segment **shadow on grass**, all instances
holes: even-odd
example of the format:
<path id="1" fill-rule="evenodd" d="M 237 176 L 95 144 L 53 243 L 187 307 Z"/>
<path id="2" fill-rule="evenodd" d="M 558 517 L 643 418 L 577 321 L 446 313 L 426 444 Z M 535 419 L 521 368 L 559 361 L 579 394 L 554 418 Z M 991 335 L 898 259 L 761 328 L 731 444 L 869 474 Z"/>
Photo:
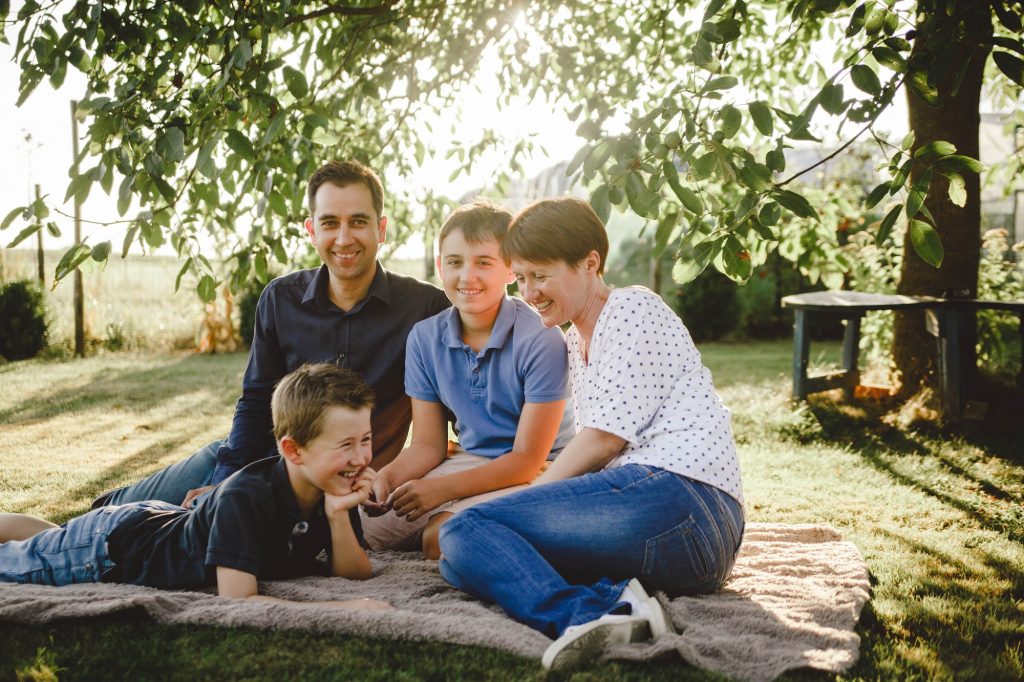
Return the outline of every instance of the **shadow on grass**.
<path id="1" fill-rule="evenodd" d="M 970 459 L 956 460 L 955 455 L 943 454 L 942 446 L 950 436 L 949 432 L 934 428 L 906 430 L 881 422 L 880 416 L 867 413 L 859 406 L 851 406 L 818 398 L 809 402 L 808 416 L 800 425 L 786 427 L 781 435 L 801 442 L 844 443 L 847 450 L 861 457 L 864 462 L 904 486 L 920 491 L 969 516 L 984 528 L 1004 535 L 1013 541 L 1024 544 L 1024 478 L 1018 491 L 976 473 L 969 468 Z M 999 431 L 975 436 L 960 434 L 952 436 L 967 445 L 972 445 L 1002 460 L 1007 467 L 1011 478 L 1017 475 L 1011 468 L 1020 464 L 1017 443 L 1011 450 L 1001 447 L 1012 440 L 1007 432 L 1018 429 L 1019 418 Z M 932 477 L 911 473 L 898 466 L 905 456 L 931 457 L 945 471 L 959 479 L 956 488 L 983 494 L 958 496 L 941 489 Z"/>
<path id="2" fill-rule="evenodd" d="M 86 409 L 102 409 L 111 408 L 137 412 L 150 411 L 167 401 L 198 386 L 209 387 L 210 375 L 223 372 L 225 376 L 235 377 L 237 369 L 233 364 L 228 368 L 222 359 L 187 356 L 172 362 L 140 369 L 108 370 L 94 376 L 90 382 L 70 392 L 59 386 L 34 394 L 0 411 L 0 423 L 14 425 L 41 420 Z M 226 396 L 237 395 L 241 383 L 233 381 L 222 388 Z"/>

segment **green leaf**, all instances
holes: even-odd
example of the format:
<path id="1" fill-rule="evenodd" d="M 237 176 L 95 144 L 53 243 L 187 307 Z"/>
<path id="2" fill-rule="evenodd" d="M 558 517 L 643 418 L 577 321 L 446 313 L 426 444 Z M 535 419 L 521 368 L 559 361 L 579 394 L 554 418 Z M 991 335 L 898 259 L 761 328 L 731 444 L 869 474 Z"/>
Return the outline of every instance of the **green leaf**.
<path id="1" fill-rule="evenodd" d="M 910 130 L 903 138 L 900 144 L 900 148 L 903 150 L 909 151 L 913 146 L 916 139 L 916 135 L 914 131 Z M 895 163 L 895 159 L 899 158 L 898 154 L 894 159 L 893 163 Z"/>
<path id="2" fill-rule="evenodd" d="M 891 209 L 881 221 L 875 237 L 875 241 L 878 246 L 884 243 L 890 234 L 895 223 L 903 208 L 903 204 L 899 204 Z"/>
<path id="3" fill-rule="evenodd" d="M 16 207 L 9 212 L 0 225 L 0 230 L 8 228 L 18 216 L 28 212 L 28 207 Z"/>
<path id="4" fill-rule="evenodd" d="M 956 148 L 952 143 L 941 140 L 937 140 L 924 145 L 917 149 L 914 154 L 914 159 L 925 159 L 936 156 L 943 157 L 955 154 Z"/>
<path id="5" fill-rule="evenodd" d="M 74 197 L 76 203 L 81 204 L 84 200 L 92 183 L 92 179 L 89 173 L 83 173 L 73 178 L 68 187 L 64 200 L 65 204 Z"/>
<path id="6" fill-rule="evenodd" d="M 214 135 L 204 143 L 197 154 L 196 167 L 201 174 L 209 179 L 215 179 L 217 169 L 212 157 L 219 140 L 217 135 Z"/>
<path id="7" fill-rule="evenodd" d="M 745 283 L 752 273 L 752 266 L 750 253 L 735 236 L 730 235 L 727 240 L 722 251 L 722 259 L 726 276 L 740 284 Z"/>
<path id="8" fill-rule="evenodd" d="M 855 86 L 862 91 L 873 96 L 879 94 L 881 87 L 880 81 L 875 73 L 869 66 L 862 64 L 858 64 L 853 67 L 851 71 L 851 78 Z"/>
<path id="9" fill-rule="evenodd" d="M 914 247 L 919 256 L 927 263 L 936 268 L 940 267 L 944 256 L 944 252 L 941 240 L 933 227 L 920 220 L 912 220 L 910 224 L 910 236 Z"/>
<path id="10" fill-rule="evenodd" d="M 693 280 L 705 270 L 716 252 L 715 243 L 709 240 L 696 244 L 690 253 L 682 256 L 673 266 L 673 280 L 677 283 L 683 284 Z"/>
<path id="11" fill-rule="evenodd" d="M 896 50 L 884 45 L 878 45 L 870 51 L 878 63 L 891 69 L 898 72 L 904 71 L 906 64 L 905 59 Z"/>
<path id="12" fill-rule="evenodd" d="M 695 43 L 692 49 L 692 57 L 695 64 L 701 67 L 705 67 L 711 64 L 715 61 L 711 44 L 703 38 L 698 38 Z"/>
<path id="13" fill-rule="evenodd" d="M 913 187 L 909 192 L 906 204 L 906 213 L 909 220 L 915 217 L 920 209 L 927 195 L 927 192 Z"/>
<path id="14" fill-rule="evenodd" d="M 781 217 L 781 209 L 778 203 L 774 201 L 767 201 L 760 209 L 758 213 L 758 221 L 761 225 L 768 226 L 772 226 L 776 225 Z"/>
<path id="15" fill-rule="evenodd" d="M 964 207 L 966 203 L 967 195 L 964 178 L 956 174 L 949 174 L 947 177 L 949 182 L 948 193 L 949 198 L 952 203 L 960 207 Z"/>
<path id="16" fill-rule="evenodd" d="M 301 71 L 286 65 L 283 69 L 283 75 L 286 86 L 289 91 L 295 99 L 300 99 L 306 96 L 308 92 L 308 85 L 306 77 Z"/>
<path id="17" fill-rule="evenodd" d="M 908 88 L 919 98 L 931 106 L 938 106 L 939 102 L 939 96 L 937 88 L 933 85 L 929 83 L 927 71 L 921 68 L 913 68 L 906 75 L 905 82 Z"/>
<path id="18" fill-rule="evenodd" d="M 800 217 L 818 220 L 819 216 L 807 200 L 803 196 L 791 191 L 780 189 L 774 191 L 772 196 L 779 204 L 791 212 Z"/>
<path id="19" fill-rule="evenodd" d="M 79 243 L 68 249 L 62 257 L 56 268 L 55 275 L 55 283 L 61 280 L 76 269 L 86 260 L 90 257 L 91 251 L 87 245 Z"/>
<path id="20" fill-rule="evenodd" d="M 717 156 L 713 151 L 705 154 L 693 162 L 691 169 L 695 178 L 699 180 L 707 178 L 712 173 L 717 162 Z"/>
<path id="21" fill-rule="evenodd" d="M 121 257 L 124 260 L 127 256 L 131 245 L 139 231 L 139 226 L 137 223 L 133 223 L 126 233 L 122 246 Z"/>
<path id="22" fill-rule="evenodd" d="M 61 231 L 55 222 L 49 220 L 45 226 L 48 233 L 52 236 L 58 238 L 61 236 Z"/>
<path id="23" fill-rule="evenodd" d="M 1024 61 L 1014 55 L 1007 52 L 992 52 L 992 58 L 996 65 L 1005 76 L 1018 85 L 1024 87 Z"/>
<path id="24" fill-rule="evenodd" d="M 268 125 L 267 129 L 261 141 L 260 146 L 265 147 L 275 139 L 286 119 L 286 110 L 281 110 L 274 116 Z"/>
<path id="25" fill-rule="evenodd" d="M 899 168 L 896 172 L 891 182 L 889 192 L 892 196 L 904 186 L 909 175 L 912 165 L 912 160 L 906 160 Z"/>
<path id="26" fill-rule="evenodd" d="M 819 97 L 819 103 L 826 112 L 835 115 L 841 114 L 845 107 L 844 94 L 844 89 L 841 83 L 829 83 L 824 86 Z"/>
<path id="27" fill-rule="evenodd" d="M 191 266 L 193 260 L 190 256 L 182 266 L 176 276 L 174 289 L 175 293 L 179 290 L 182 279 Z"/>
<path id="28" fill-rule="evenodd" d="M 254 148 L 252 143 L 246 136 L 236 129 L 229 129 L 226 134 L 225 141 L 229 148 L 235 152 L 240 156 L 248 160 L 254 160 L 255 156 Z"/>
<path id="29" fill-rule="evenodd" d="M 29 237 L 36 233 L 43 228 L 41 223 L 34 223 L 23 229 L 5 248 L 13 248 Z"/>
<path id="30" fill-rule="evenodd" d="M 731 105 L 725 105 L 720 111 L 722 123 L 721 131 L 726 139 L 733 137 L 738 131 L 742 123 L 742 116 L 739 110 L 735 107 Z"/>
<path id="31" fill-rule="evenodd" d="M 207 274 L 203 276 L 197 286 L 197 291 L 201 299 L 205 303 L 212 302 L 216 296 L 216 288 L 217 284 L 215 280 L 212 276 Z"/>
<path id="32" fill-rule="evenodd" d="M 576 153 L 572 158 L 566 168 L 565 174 L 567 177 L 573 175 L 576 171 L 591 154 L 594 148 L 590 143 L 585 143 Z"/>
<path id="33" fill-rule="evenodd" d="M 884 23 L 886 15 L 886 10 L 880 5 L 872 8 L 866 15 L 864 23 L 864 30 L 870 35 L 877 33 L 882 27 Z"/>
<path id="34" fill-rule="evenodd" d="M 734 87 L 738 84 L 738 78 L 731 76 L 720 76 L 711 79 L 706 83 L 702 89 L 702 93 L 705 93 L 713 91 L 730 89 Z"/>
<path id="35" fill-rule="evenodd" d="M 952 154 L 941 158 L 932 164 L 932 169 L 940 173 L 946 174 L 950 172 L 961 174 L 973 173 L 977 174 L 983 172 L 985 167 L 978 161 L 968 156 Z"/>
<path id="36" fill-rule="evenodd" d="M 866 11 L 866 4 L 862 3 L 855 10 L 845 31 L 845 36 L 849 38 L 855 36 L 864 27 Z"/>
<path id="37" fill-rule="evenodd" d="M 786 166 L 784 153 L 780 148 L 767 151 L 765 161 L 768 168 L 775 172 L 780 172 L 784 171 Z"/>
<path id="38" fill-rule="evenodd" d="M 123 178 L 119 188 L 117 206 L 118 213 L 122 216 L 126 213 L 130 206 L 132 195 L 133 184 L 137 174 L 133 173 Z"/>
<path id="39" fill-rule="evenodd" d="M 884 182 L 875 187 L 869 194 L 865 202 L 865 209 L 871 209 L 881 201 L 886 195 L 889 189 L 890 183 L 888 182 Z"/>
<path id="40" fill-rule="evenodd" d="M 771 111 L 768 105 L 761 101 L 754 101 L 747 106 L 756 127 L 760 133 L 766 136 L 771 136 L 773 132 L 773 119 Z"/>
<path id="41" fill-rule="evenodd" d="M 92 248 L 90 255 L 93 261 L 101 263 L 106 262 L 109 256 L 111 249 L 111 241 L 105 241 L 98 244 Z"/>
<path id="42" fill-rule="evenodd" d="M 176 162 L 184 159 L 184 135 L 181 129 L 177 127 L 169 127 L 164 132 L 157 140 L 155 147 L 158 154 L 167 162 Z"/>
<path id="43" fill-rule="evenodd" d="M 590 204 L 603 223 L 607 223 L 609 219 L 611 211 L 611 204 L 609 198 L 609 188 L 605 185 L 601 185 L 590 195 Z"/>
<path id="44" fill-rule="evenodd" d="M 653 248 L 652 255 L 655 259 L 660 258 L 670 240 L 675 229 L 678 226 L 680 214 L 674 211 L 660 218 L 655 236 L 655 243 Z"/>

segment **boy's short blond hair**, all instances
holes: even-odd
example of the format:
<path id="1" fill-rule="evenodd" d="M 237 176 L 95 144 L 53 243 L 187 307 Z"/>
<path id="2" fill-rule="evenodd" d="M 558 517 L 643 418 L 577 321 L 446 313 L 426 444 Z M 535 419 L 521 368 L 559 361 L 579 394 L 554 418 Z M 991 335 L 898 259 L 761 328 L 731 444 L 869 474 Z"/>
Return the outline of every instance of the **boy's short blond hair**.
<path id="1" fill-rule="evenodd" d="M 306 445 L 322 433 L 324 416 L 327 409 L 336 406 L 356 411 L 374 407 L 374 392 L 355 372 L 327 363 L 303 365 L 283 378 L 275 388 L 271 402 L 274 435 L 277 441 L 288 435 L 301 446 Z"/>
<path id="2" fill-rule="evenodd" d="M 486 199 L 478 199 L 454 209 L 443 224 L 438 237 L 438 256 L 445 239 L 454 231 L 460 230 L 468 243 L 477 244 L 492 239 L 501 246 L 512 218 L 511 211 Z"/>

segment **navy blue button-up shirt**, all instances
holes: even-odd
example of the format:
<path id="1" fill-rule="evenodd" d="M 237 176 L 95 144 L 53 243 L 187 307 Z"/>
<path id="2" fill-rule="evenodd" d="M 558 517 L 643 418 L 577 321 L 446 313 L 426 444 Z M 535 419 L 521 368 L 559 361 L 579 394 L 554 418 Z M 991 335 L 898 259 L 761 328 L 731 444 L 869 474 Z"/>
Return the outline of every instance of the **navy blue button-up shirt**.
<path id="1" fill-rule="evenodd" d="M 213 484 L 220 481 L 249 463 L 276 453 L 269 402 L 276 383 L 284 376 L 305 363 L 328 362 L 357 371 L 376 393 L 376 405 L 372 415 L 374 457 L 391 457 L 403 448 L 411 418 L 411 406 L 404 390 L 405 342 L 413 325 L 451 306 L 441 289 L 419 280 L 387 271 L 379 264 L 366 297 L 347 312 L 334 305 L 328 296 L 329 273 L 325 267 L 292 273 L 273 280 L 265 289 L 257 305 L 254 335 L 240 399 L 237 404 L 230 434 L 219 446 Z"/>

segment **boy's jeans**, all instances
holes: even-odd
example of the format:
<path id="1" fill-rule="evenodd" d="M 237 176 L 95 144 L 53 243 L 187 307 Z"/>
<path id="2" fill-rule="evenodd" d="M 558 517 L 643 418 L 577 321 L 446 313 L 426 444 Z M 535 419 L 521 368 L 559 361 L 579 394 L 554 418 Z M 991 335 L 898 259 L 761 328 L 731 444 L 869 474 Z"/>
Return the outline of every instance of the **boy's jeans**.
<path id="1" fill-rule="evenodd" d="M 101 582 L 103 574 L 115 567 L 107 552 L 107 537 L 126 518 L 141 508 L 161 510 L 181 508 L 159 501 L 152 501 L 116 506 L 102 507 L 70 520 L 58 528 L 47 529 L 26 540 L 0 543 L 0 582 L 27 583 L 59 586 L 77 583 Z"/>
<path id="2" fill-rule="evenodd" d="M 222 441 L 213 441 L 186 459 L 168 466 L 133 484 L 109 492 L 96 499 L 92 505 L 93 509 L 107 506 L 152 500 L 160 500 L 179 506 L 190 490 L 209 485 L 212 480 L 217 461 L 217 451 Z"/>
<path id="3" fill-rule="evenodd" d="M 731 571 L 742 539 L 744 520 L 741 504 L 720 490 L 659 468 L 630 464 L 536 487 L 467 509 L 445 523 L 440 532 L 441 573 L 451 584 L 477 597 L 498 603 L 509 615 L 555 639 L 569 626 L 589 622 L 613 610 L 629 578 L 638 577 L 645 586 L 674 594 L 712 592 L 721 586 Z"/>

